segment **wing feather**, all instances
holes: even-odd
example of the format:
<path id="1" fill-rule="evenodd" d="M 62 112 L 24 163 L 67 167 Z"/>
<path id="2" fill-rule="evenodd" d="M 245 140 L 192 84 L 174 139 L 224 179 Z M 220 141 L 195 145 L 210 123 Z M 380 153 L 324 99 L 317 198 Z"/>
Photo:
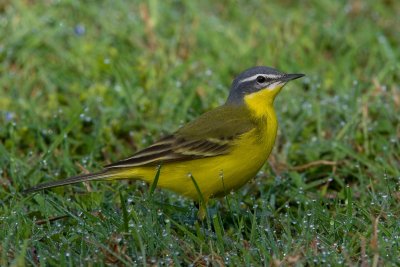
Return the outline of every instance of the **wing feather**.
<path id="1" fill-rule="evenodd" d="M 148 147 L 136 153 L 130 157 L 112 164 L 105 166 L 105 168 L 121 168 L 143 166 L 152 166 L 164 163 L 197 159 L 227 154 L 231 150 L 234 145 L 236 139 L 240 137 L 243 133 L 247 132 L 255 127 L 255 123 L 247 113 L 247 110 L 237 106 L 227 106 L 225 105 L 204 114 L 194 121 L 186 125 L 173 134 L 165 137 Z"/>

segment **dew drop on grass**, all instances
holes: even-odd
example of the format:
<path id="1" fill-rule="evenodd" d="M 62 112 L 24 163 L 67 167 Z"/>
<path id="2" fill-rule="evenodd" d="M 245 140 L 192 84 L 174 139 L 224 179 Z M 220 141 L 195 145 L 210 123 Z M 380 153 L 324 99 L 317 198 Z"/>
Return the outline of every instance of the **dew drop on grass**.
<path id="1" fill-rule="evenodd" d="M 14 116 L 15 118 L 14 113 L 10 112 L 6 112 L 5 116 L 5 120 L 8 122 L 12 120 L 13 120 Z"/>
<path id="2" fill-rule="evenodd" d="M 220 170 L 219 173 L 219 178 L 223 180 L 224 178 L 224 174 L 223 170 Z"/>
<path id="3" fill-rule="evenodd" d="M 117 93 L 122 92 L 122 86 L 118 84 L 116 84 L 113 89 L 115 90 L 113 91 L 119 92 Z"/>
<path id="4" fill-rule="evenodd" d="M 79 24 L 75 26 L 74 29 L 74 33 L 78 36 L 83 36 L 85 34 L 86 30 L 85 26 L 81 24 Z"/>
<path id="5" fill-rule="evenodd" d="M 162 236 L 165 237 L 169 234 L 167 232 L 164 228 L 162 231 Z"/>
<path id="6" fill-rule="evenodd" d="M 81 163 L 84 165 L 86 165 L 88 161 L 88 157 L 86 156 L 82 158 Z"/>
<path id="7" fill-rule="evenodd" d="M 43 168 L 47 168 L 48 164 L 46 159 L 45 159 L 41 161 L 41 164 Z"/>
<path id="8" fill-rule="evenodd" d="M 209 257 L 208 256 L 204 256 L 204 258 L 203 258 L 206 263 L 206 266 L 210 265 L 209 264 Z"/>

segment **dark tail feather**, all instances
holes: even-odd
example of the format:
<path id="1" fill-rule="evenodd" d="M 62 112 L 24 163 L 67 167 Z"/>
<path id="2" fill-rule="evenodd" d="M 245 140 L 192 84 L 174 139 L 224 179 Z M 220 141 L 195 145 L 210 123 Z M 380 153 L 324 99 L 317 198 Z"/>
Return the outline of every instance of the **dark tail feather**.
<path id="1" fill-rule="evenodd" d="M 43 183 L 25 190 L 21 192 L 25 194 L 30 193 L 38 191 L 45 189 L 62 186 L 70 184 L 73 184 L 86 181 L 99 180 L 115 177 L 115 173 L 114 173 L 109 170 L 105 170 L 95 173 L 86 174 L 70 177 L 62 180 L 51 182 Z"/>

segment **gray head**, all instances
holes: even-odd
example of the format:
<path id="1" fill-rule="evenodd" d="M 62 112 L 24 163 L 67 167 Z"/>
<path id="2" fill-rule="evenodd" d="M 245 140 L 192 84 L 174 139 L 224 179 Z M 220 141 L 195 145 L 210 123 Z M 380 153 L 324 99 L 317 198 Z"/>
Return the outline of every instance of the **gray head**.
<path id="1" fill-rule="evenodd" d="M 229 104 L 238 104 L 243 103 L 244 98 L 248 95 L 261 91 L 265 90 L 269 90 L 271 93 L 271 98 L 274 98 L 280 90 L 288 81 L 296 79 L 304 76 L 304 74 L 289 74 L 283 73 L 277 70 L 270 67 L 261 66 L 257 66 L 246 70 L 236 77 L 233 82 L 231 86 L 230 93 L 226 103 Z"/>

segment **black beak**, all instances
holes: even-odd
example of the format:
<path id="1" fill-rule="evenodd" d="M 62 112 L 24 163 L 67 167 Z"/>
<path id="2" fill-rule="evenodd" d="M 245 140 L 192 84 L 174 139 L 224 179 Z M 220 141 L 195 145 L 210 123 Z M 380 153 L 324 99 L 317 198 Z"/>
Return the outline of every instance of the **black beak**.
<path id="1" fill-rule="evenodd" d="M 306 75 L 304 74 L 286 74 L 280 78 L 280 81 L 285 82 L 286 82 L 300 78 Z"/>

